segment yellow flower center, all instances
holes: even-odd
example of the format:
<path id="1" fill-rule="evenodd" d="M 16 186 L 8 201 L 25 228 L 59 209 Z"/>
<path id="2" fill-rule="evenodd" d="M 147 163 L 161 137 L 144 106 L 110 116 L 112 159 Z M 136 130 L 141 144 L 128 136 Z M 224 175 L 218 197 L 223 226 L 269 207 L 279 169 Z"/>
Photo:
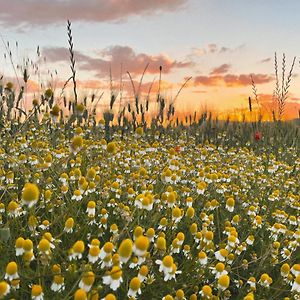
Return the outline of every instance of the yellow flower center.
<path id="1" fill-rule="evenodd" d="M 74 296 L 74 300 L 86 300 L 87 298 L 87 294 L 83 289 L 79 289 L 75 292 Z"/>
<path id="2" fill-rule="evenodd" d="M 142 235 L 140 236 L 135 240 L 135 244 L 136 248 L 142 251 L 146 251 L 148 249 L 149 245 L 149 239 L 146 237 Z"/>
<path id="3" fill-rule="evenodd" d="M 113 280 L 118 280 L 122 275 L 122 271 L 119 266 L 114 266 L 110 272 L 110 275 Z"/>
<path id="4" fill-rule="evenodd" d="M 12 275 L 16 273 L 17 273 L 17 269 L 18 269 L 16 262 L 11 262 L 7 264 L 6 268 L 6 272 L 8 275 Z"/>
<path id="5" fill-rule="evenodd" d="M 138 277 L 134 277 L 130 282 L 130 288 L 135 291 L 139 290 L 140 286 L 141 286 L 141 282 L 139 278 Z"/>
<path id="6" fill-rule="evenodd" d="M 39 296 L 42 292 L 43 291 L 41 286 L 39 285 L 33 285 L 32 288 L 31 295 L 34 296 Z"/>
<path id="7" fill-rule="evenodd" d="M 121 257 L 127 257 L 131 256 L 132 252 L 132 248 L 133 244 L 131 240 L 130 239 L 126 239 L 122 241 L 119 247 L 119 248 L 118 252 Z"/>
<path id="8" fill-rule="evenodd" d="M 174 261 L 172 256 L 168 255 L 164 257 L 162 262 L 165 267 L 169 268 L 173 266 Z"/>
<path id="9" fill-rule="evenodd" d="M 37 201 L 39 197 L 39 190 L 36 184 L 28 183 L 26 183 L 23 189 L 22 195 L 22 199 L 26 202 Z"/>

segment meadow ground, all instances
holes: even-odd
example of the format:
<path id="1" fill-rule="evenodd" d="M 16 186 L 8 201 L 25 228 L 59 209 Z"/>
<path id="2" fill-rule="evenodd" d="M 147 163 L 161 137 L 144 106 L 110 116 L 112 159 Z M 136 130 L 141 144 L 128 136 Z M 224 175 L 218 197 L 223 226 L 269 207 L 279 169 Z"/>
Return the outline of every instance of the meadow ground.
<path id="1" fill-rule="evenodd" d="M 9 299 L 207 299 L 298 299 L 300 294 L 300 259 L 299 172 L 300 168 L 299 149 L 299 127 L 293 123 L 239 123 L 204 121 L 192 123 L 188 126 L 142 128 L 129 123 L 125 126 L 106 126 L 91 119 L 84 121 L 78 116 L 72 124 L 55 119 L 57 114 L 52 107 L 52 114 L 45 114 L 41 121 L 34 114 L 24 123 L 1 119 L 0 178 L 0 254 L 0 298 Z"/>

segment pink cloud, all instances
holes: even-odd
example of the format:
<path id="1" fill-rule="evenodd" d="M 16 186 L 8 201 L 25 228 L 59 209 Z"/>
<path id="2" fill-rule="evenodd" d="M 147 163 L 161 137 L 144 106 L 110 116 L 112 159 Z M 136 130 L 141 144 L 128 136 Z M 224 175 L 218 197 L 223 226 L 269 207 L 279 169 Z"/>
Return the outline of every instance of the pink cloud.
<path id="1" fill-rule="evenodd" d="M 25 25 L 26 26 L 54 24 L 55 23 L 66 22 L 67 18 L 73 21 L 94 22 L 113 22 L 122 20 L 126 20 L 130 16 L 155 14 L 158 13 L 178 10 L 184 8 L 189 0 L 115 0 L 84 0 L 86 1 L 77 0 L 14 0 L 13 3 L 9 1 L 0 1 L 0 23 L 11 26 Z"/>
<path id="2" fill-rule="evenodd" d="M 232 74 L 228 74 L 224 75 L 217 75 L 203 76 L 199 76 L 195 77 L 194 81 L 194 85 L 197 86 L 201 85 L 208 86 L 212 86 L 225 85 L 229 87 L 242 86 L 247 86 L 251 85 L 251 74 L 242 74 L 238 75 Z M 270 82 L 273 80 L 273 77 L 267 74 L 252 74 L 255 84 L 262 84 Z"/>
<path id="3" fill-rule="evenodd" d="M 142 53 L 136 53 L 131 47 L 125 46 L 117 46 L 119 45 L 109 47 L 99 52 L 99 57 L 94 57 L 83 54 L 81 52 L 75 51 L 75 59 L 78 64 L 79 68 L 83 70 L 95 72 L 98 77 L 107 77 L 111 66 L 114 75 L 119 76 L 121 66 L 122 64 L 123 73 L 130 72 L 133 76 L 138 75 L 143 73 L 145 67 L 149 62 L 149 66 L 146 73 L 153 74 L 159 73 L 159 68 L 161 65 L 164 73 L 169 73 L 172 69 L 184 68 L 192 66 L 192 62 L 189 61 L 185 62 L 174 60 L 163 54 L 153 55 Z M 43 53 L 50 62 L 54 62 L 69 61 L 69 53 L 67 48 L 60 47 L 58 48 L 44 48 Z"/>

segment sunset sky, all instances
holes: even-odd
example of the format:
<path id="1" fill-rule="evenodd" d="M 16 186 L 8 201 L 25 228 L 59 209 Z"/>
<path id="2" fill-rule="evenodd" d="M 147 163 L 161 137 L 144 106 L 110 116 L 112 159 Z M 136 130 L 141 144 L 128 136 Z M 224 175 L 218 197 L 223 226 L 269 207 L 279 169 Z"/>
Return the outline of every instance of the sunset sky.
<path id="1" fill-rule="evenodd" d="M 153 80 L 153 100 L 158 88 L 159 66 L 163 66 L 162 83 L 162 94 L 168 99 L 174 98 L 186 77 L 193 76 L 176 101 L 176 109 L 181 112 L 210 110 L 221 115 L 240 112 L 247 108 L 249 96 L 253 96 L 250 75 L 253 74 L 260 100 L 266 111 L 270 110 L 275 83 L 274 78 L 274 53 L 277 52 L 280 80 L 282 54 L 286 53 L 286 77 L 289 71 L 293 57 L 297 56 L 293 74 L 286 113 L 286 118 L 297 118 L 300 107 L 300 93 L 299 62 L 300 40 L 298 36 L 300 27 L 300 1 L 295 0 L 127 0 L 13 0 L 0 2 L 0 31 L 3 42 L 9 42 L 15 64 L 22 65 L 24 59 L 28 58 L 39 64 L 40 75 L 30 74 L 32 88 L 35 93 L 39 92 L 36 83 L 42 83 L 46 87 L 51 83 L 59 91 L 63 83 L 70 75 L 66 22 L 71 19 L 78 81 L 81 96 L 104 91 L 107 100 L 109 96 L 109 70 L 111 66 L 115 89 L 119 87 L 121 68 L 122 64 L 124 89 L 124 101 L 133 95 L 126 72 L 130 72 L 137 85 L 147 62 L 149 66 L 143 82 L 142 91 L 147 92 Z M 1 40 L 0 49 L 2 53 L 0 60 L 0 74 L 4 74 L 4 80 L 13 77 L 13 68 L 8 58 L 4 59 L 5 45 Z M 38 45 L 42 58 L 38 59 L 36 51 Z"/>

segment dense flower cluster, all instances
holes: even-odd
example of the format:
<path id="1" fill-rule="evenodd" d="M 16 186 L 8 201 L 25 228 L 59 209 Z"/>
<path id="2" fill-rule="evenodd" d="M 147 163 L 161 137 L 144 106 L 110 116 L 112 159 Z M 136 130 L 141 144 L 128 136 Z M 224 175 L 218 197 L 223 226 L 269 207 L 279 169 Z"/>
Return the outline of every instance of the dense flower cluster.
<path id="1" fill-rule="evenodd" d="M 287 161 L 280 160 L 266 150 L 259 155 L 246 148 L 229 148 L 208 143 L 199 145 L 183 131 L 177 138 L 161 133 L 159 137 L 141 129 L 123 137 L 121 133 L 114 133 L 113 140 L 108 143 L 104 140 L 104 130 L 86 126 L 74 128 L 70 127 L 66 133 L 57 123 L 55 129 L 45 126 L 33 127 L 24 135 L 16 135 L 13 140 L 8 136 L 0 151 L 0 221 L 1 225 L 0 298 L 37 299 L 124 299 L 300 299 L 300 221 L 299 180 L 300 160 L 295 149 L 285 149 L 293 160 Z M 52 116 L 60 113 L 52 109 Z"/>

